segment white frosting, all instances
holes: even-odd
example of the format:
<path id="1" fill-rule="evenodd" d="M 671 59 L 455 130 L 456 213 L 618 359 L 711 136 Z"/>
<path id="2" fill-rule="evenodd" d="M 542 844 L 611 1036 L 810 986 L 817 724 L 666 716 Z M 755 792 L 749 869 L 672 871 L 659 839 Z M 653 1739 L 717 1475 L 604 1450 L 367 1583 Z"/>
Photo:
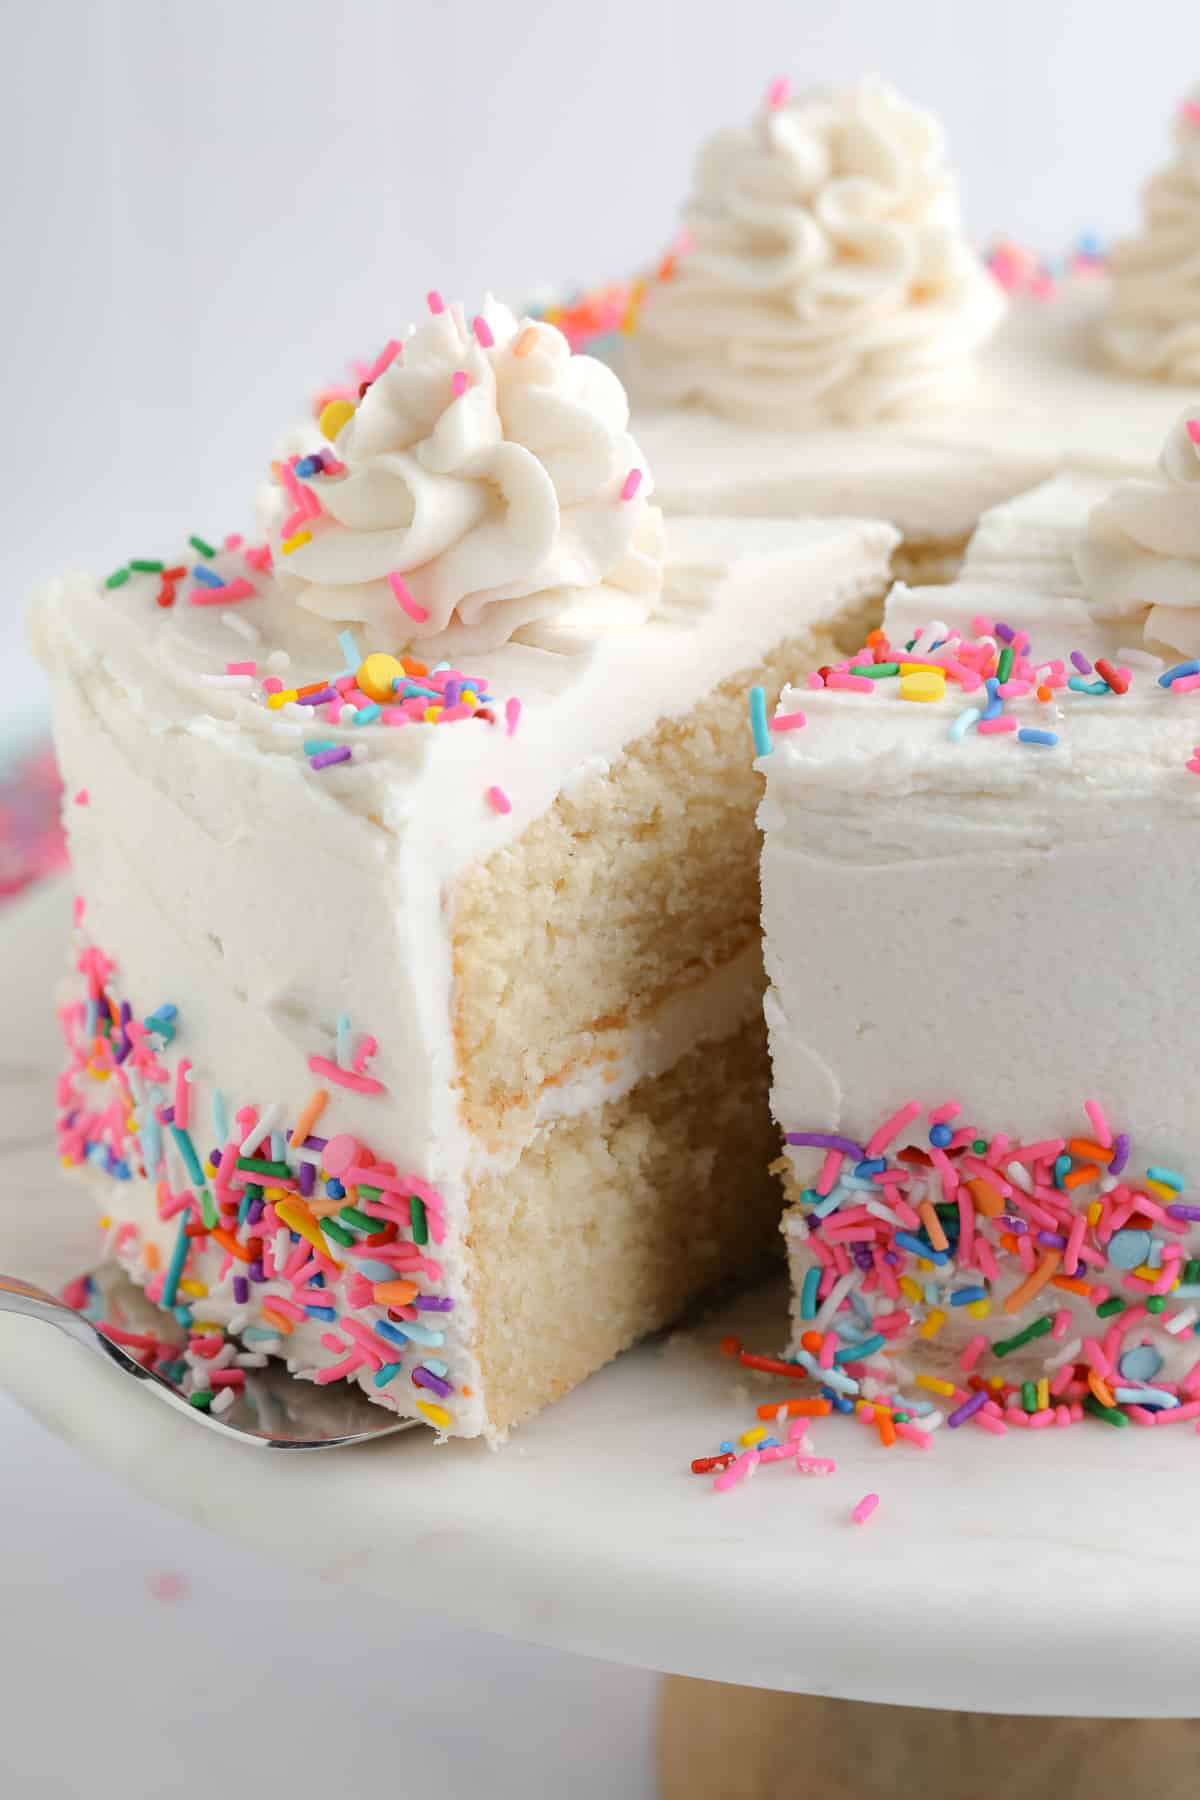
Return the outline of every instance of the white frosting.
<path id="1" fill-rule="evenodd" d="M 879 682 L 870 693 L 784 689 L 779 711 L 806 713 L 806 729 L 777 734 L 765 760 L 763 906 L 775 1115 L 781 1129 L 844 1133 L 860 1143 L 904 1102 L 958 1102 L 967 1121 L 1027 1143 L 1059 1135 L 1090 1135 L 1083 1099 L 1098 1097 L 1114 1127 L 1135 1133 L 1134 1178 L 1156 1162 L 1196 1179 L 1200 1153 L 1193 1073 L 1200 1050 L 1200 1026 L 1177 1000 L 1200 976 L 1195 920 L 1195 868 L 1200 855 L 1200 781 L 1187 767 L 1197 736 L 1193 707 L 1138 667 L 1124 696 L 1076 694 L 1011 700 L 1020 724 L 1058 733 L 1054 749 L 1018 743 L 1013 736 L 951 738 L 950 724 L 970 702 L 949 682 L 945 699 L 919 704 L 902 700 L 897 680 Z M 1033 657 L 1065 657 L 1072 647 L 1115 659 L 1124 626 L 1105 629 L 1080 598 L 991 578 L 892 594 L 884 627 L 897 645 L 934 619 L 969 636 L 977 613 L 1029 631 Z M 985 1322 L 945 1303 L 947 1318 L 935 1345 L 905 1340 L 896 1353 L 926 1367 L 973 1335 L 1010 1336 L 1046 1305 L 1014 1317 L 996 1304 Z M 929 1294 L 911 1308 L 915 1325 L 971 1277 L 955 1266 L 933 1272 Z M 1161 1346 L 1175 1374 L 1197 1360 L 1188 1332 L 1179 1347 Z M 802 1186 L 816 1173 L 811 1151 L 790 1152 Z M 789 1241 L 798 1281 L 811 1260 L 801 1235 Z M 929 1142 L 923 1121 L 898 1141 Z M 1075 1308 L 1073 1297 L 1055 1289 L 1051 1304 Z M 1119 1005 L 1104 971 L 1119 971 Z M 1084 1304 L 1094 1337 L 1107 1329 Z M 1017 1283 L 1006 1273 L 998 1297 Z"/>
<path id="2" fill-rule="evenodd" d="M 1148 640 L 1190 658 L 1200 652 L 1200 398 L 1179 417 L 1163 445 L 1157 473 L 1150 479 L 1130 479 L 1119 484 L 1091 511 L 1086 534 L 1075 552 L 1079 574 L 1099 616 L 1106 618 L 1139 617 Z"/>
<path id="3" fill-rule="evenodd" d="M 686 218 L 693 242 L 678 258 L 675 273 L 646 296 L 633 345 L 641 389 L 662 404 L 694 400 L 733 417 L 779 425 L 838 419 L 862 422 L 941 405 L 961 394 L 974 351 L 1002 316 L 1003 296 L 962 236 L 955 183 L 945 166 L 942 133 L 936 122 L 880 83 L 869 81 L 841 89 L 815 91 L 761 111 L 748 128 L 721 130 L 700 152 Z"/>
<path id="4" fill-rule="evenodd" d="M 322 508 L 314 518 L 298 516 L 294 497 L 277 478 L 265 494 L 264 513 L 285 586 L 303 608 L 331 621 L 368 624 L 378 647 L 393 650 L 415 641 L 434 655 L 460 655 L 492 648 L 585 590 L 608 584 L 614 614 L 623 620 L 644 618 L 661 586 L 661 518 L 647 502 L 652 483 L 638 448 L 628 433 L 628 403 L 613 371 L 590 357 L 572 355 L 564 337 L 551 326 L 517 318 L 490 299 L 483 309 L 483 340 L 455 305 L 415 329 L 336 435 L 335 452 L 345 471 L 315 477 L 307 486 Z M 405 611 L 387 578 L 401 576 L 413 603 Z M 637 474 L 636 492 L 623 496 L 630 474 Z"/>
<path id="5" fill-rule="evenodd" d="M 327 724 L 296 704 L 268 711 L 250 677 L 224 676 L 225 662 L 286 651 L 289 679 L 303 686 L 344 666 L 336 625 L 296 605 L 289 587 L 257 576 L 258 595 L 234 608 L 190 604 L 184 588 L 168 613 L 156 607 L 157 576 L 135 576 L 112 593 L 83 576 L 56 583 L 35 604 L 34 637 L 53 678 L 57 745 L 68 793 L 86 786 L 90 803 L 66 809 L 73 862 L 87 903 L 86 934 L 116 960 L 120 984 L 141 1011 L 171 1000 L 186 1026 L 197 1117 L 209 1120 L 213 1089 L 296 1113 L 313 1088 L 309 1054 L 329 1054 L 339 1014 L 380 1041 L 372 1069 L 387 1095 L 336 1094 L 336 1124 L 437 1188 L 446 1206 L 441 1291 L 456 1300 L 437 1353 L 475 1394 L 455 1397 L 452 1430 L 469 1434 L 487 1429 L 486 1393 L 475 1358 L 466 1208 L 473 1183 L 516 1157 L 565 1102 L 560 1094 L 520 1122 L 523 1133 L 494 1154 L 473 1139 L 459 1113 L 449 930 L 456 877 L 521 834 L 572 780 L 600 780 L 625 747 L 664 718 L 685 717 L 724 676 L 755 664 L 777 642 L 883 588 L 895 534 L 880 524 L 710 521 L 673 527 L 660 606 L 648 623 L 614 623 L 604 588 L 583 595 L 468 667 L 496 697 L 494 725 L 468 719 L 445 725 Z M 743 1016 L 750 977 L 744 961 L 661 1015 L 605 1039 L 566 1106 L 597 1101 L 596 1070 L 614 1072 L 617 1093 L 642 1069 L 661 1071 L 699 1034 Z M 113 1182 L 110 1200 L 156 1233 L 152 1191 Z M 302 748 L 313 736 L 355 749 L 353 760 L 314 773 Z M 300 1365 L 315 1353 L 305 1324 L 290 1351 Z M 243 572 L 238 555 L 223 552 L 212 565 L 225 576 Z M 250 648 L 226 620 L 251 621 L 261 640 Z M 385 1392 L 405 1411 L 417 1393 L 401 1381 Z M 523 701 L 516 731 L 505 730 L 504 702 Z M 485 796 L 502 788 L 512 810 L 498 814 Z"/>
<path id="6" fill-rule="evenodd" d="M 1111 254 L 1112 290 L 1111 311 L 1101 330 L 1101 342 L 1113 363 L 1135 375 L 1180 383 L 1200 384 L 1200 86 L 1196 87 L 1180 109 L 1173 128 L 1175 155 L 1169 164 L 1153 176 L 1144 189 L 1142 230 L 1136 238 L 1118 244 Z"/>

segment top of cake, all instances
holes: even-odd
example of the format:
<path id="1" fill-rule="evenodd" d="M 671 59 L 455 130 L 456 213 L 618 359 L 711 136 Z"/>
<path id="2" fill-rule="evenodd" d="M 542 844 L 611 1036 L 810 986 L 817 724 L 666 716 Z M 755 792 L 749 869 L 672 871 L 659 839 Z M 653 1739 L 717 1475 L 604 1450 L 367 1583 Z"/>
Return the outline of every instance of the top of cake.
<path id="1" fill-rule="evenodd" d="M 1101 343 L 1113 363 L 1130 373 L 1175 382 L 1200 382 L 1200 90 L 1197 86 L 1181 104 L 1173 126 L 1174 158 L 1148 181 L 1143 194 L 1143 218 L 1141 234 L 1116 246 L 1111 256 L 1112 294 L 1110 315 L 1101 329 Z"/>
<path id="2" fill-rule="evenodd" d="M 777 425 L 901 416 L 951 401 L 964 388 L 972 353 L 1001 318 L 1004 297 L 962 235 L 955 180 L 945 165 L 942 133 L 935 120 L 877 81 L 789 96 L 785 83 L 775 82 L 750 126 L 719 131 L 700 151 L 686 219 L 689 235 L 666 280 L 649 291 L 642 306 L 632 349 L 639 390 L 661 404 L 695 401 L 733 417 Z"/>

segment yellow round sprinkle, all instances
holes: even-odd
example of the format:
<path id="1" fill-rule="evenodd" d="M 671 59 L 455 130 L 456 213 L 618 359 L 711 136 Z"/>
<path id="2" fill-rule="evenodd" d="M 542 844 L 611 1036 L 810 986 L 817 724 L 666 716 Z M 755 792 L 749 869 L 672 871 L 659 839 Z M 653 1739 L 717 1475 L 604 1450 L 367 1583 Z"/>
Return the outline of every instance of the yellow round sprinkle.
<path id="1" fill-rule="evenodd" d="M 432 705 L 425 710 L 423 717 L 423 722 L 435 722 L 441 714 L 442 708 L 440 705 Z"/>
<path id="2" fill-rule="evenodd" d="M 386 703 L 394 698 L 393 681 L 404 679 L 404 671 L 400 662 L 393 656 L 382 653 L 372 653 L 366 657 L 358 669 L 356 677 L 357 685 L 373 702 Z"/>
<path id="3" fill-rule="evenodd" d="M 478 697 L 474 690 L 470 689 L 464 689 L 460 697 L 461 702 L 470 706 L 474 707 L 478 705 Z"/>
<path id="4" fill-rule="evenodd" d="M 904 700 L 918 702 L 930 702 L 943 698 L 945 689 L 945 676 L 939 672 L 931 670 L 915 670 L 900 677 L 900 686 L 901 696 Z"/>
<path id="5" fill-rule="evenodd" d="M 980 1319 L 988 1317 L 991 1311 L 991 1302 L 986 1299 L 968 1303 L 966 1310 L 973 1318 Z"/>
<path id="6" fill-rule="evenodd" d="M 320 431 L 330 442 L 334 441 L 347 422 L 355 415 L 356 406 L 348 400 L 335 400 L 326 404 L 321 413 L 318 421 Z"/>

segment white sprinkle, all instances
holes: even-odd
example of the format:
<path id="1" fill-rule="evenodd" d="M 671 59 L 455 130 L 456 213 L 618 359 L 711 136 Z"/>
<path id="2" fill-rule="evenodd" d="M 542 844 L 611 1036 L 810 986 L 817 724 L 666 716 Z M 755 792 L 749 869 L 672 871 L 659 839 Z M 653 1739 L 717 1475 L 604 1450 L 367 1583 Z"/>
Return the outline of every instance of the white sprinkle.
<path id="1" fill-rule="evenodd" d="M 818 1332 L 823 1331 L 835 1315 L 846 1295 L 854 1288 L 860 1285 L 863 1278 L 861 1271 L 853 1270 L 842 1276 L 837 1280 L 811 1322 L 810 1328 Z"/>
<path id="2" fill-rule="evenodd" d="M 1169 1320 L 1164 1322 L 1163 1329 L 1173 1335 L 1181 1335 L 1196 1323 L 1198 1315 L 1196 1308 L 1190 1306 L 1173 1315 Z"/>
<path id="3" fill-rule="evenodd" d="M 233 1386 L 226 1386 L 218 1391 L 209 1405 L 209 1410 L 212 1414 L 221 1415 L 235 1403 L 236 1395 Z"/>
<path id="4" fill-rule="evenodd" d="M 245 674 L 208 674 L 200 673 L 196 678 L 201 684 L 220 689 L 229 689 L 241 692 L 250 692 L 254 686 L 254 678 Z"/>
<path id="5" fill-rule="evenodd" d="M 256 626 L 247 619 L 237 613 L 229 611 L 224 611 L 219 614 L 220 621 L 251 644 L 260 641 L 261 634 Z"/>
<path id="6" fill-rule="evenodd" d="M 1045 1359 L 1042 1366 L 1047 1370 L 1056 1370 L 1064 1365 L 1077 1359 L 1082 1349 L 1082 1337 L 1076 1337 L 1060 1348 L 1054 1356 Z"/>
<path id="7" fill-rule="evenodd" d="M 252 1156 L 265 1139 L 272 1131 L 282 1116 L 283 1108 L 281 1103 L 271 1103 L 263 1111 L 257 1123 L 242 1141 L 239 1147 L 240 1154 L 244 1157 Z"/>
<path id="8" fill-rule="evenodd" d="M 276 649 L 269 653 L 265 660 L 265 666 L 270 673 L 278 674 L 290 667 L 291 658 L 287 652 L 281 649 Z"/>
<path id="9" fill-rule="evenodd" d="M 1006 1173 L 1010 1181 L 1027 1193 L 1032 1193 L 1033 1189 L 1032 1179 L 1023 1165 L 1018 1162 L 1014 1161 L 1007 1164 Z"/>

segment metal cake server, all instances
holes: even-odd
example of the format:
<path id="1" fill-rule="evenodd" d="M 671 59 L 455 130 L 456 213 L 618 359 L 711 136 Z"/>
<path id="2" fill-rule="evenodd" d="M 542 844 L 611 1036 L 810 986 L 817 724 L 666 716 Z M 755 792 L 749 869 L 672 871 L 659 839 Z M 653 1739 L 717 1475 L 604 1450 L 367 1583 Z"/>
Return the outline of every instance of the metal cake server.
<path id="1" fill-rule="evenodd" d="M 282 1362 L 274 1359 L 262 1368 L 246 1368 L 243 1393 L 219 1416 L 193 1405 L 169 1378 L 148 1368 L 82 1313 L 37 1285 L 0 1273 L 0 1312 L 20 1313 L 58 1328 L 87 1350 L 145 1388 L 148 1393 L 196 1423 L 245 1444 L 274 1450 L 323 1450 L 349 1446 L 410 1429 L 421 1421 L 398 1418 L 386 1409 L 373 1405 L 358 1388 L 342 1383 L 320 1386 L 291 1376 Z M 106 1323 L 115 1314 L 123 1323 L 145 1321 L 157 1339 L 184 1341 L 175 1321 L 156 1308 L 120 1270 L 105 1264 L 86 1277 L 92 1289 L 103 1297 Z"/>

